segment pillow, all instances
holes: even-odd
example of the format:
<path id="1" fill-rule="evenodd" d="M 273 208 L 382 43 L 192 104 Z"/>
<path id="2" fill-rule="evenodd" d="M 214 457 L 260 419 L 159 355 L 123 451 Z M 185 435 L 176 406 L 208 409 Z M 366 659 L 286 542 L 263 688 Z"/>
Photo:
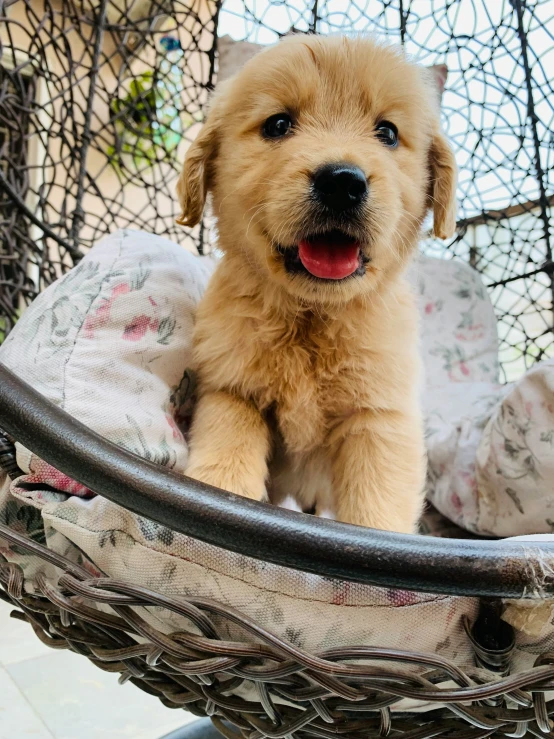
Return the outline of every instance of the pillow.
<path id="1" fill-rule="evenodd" d="M 426 422 L 426 443 L 428 462 L 427 497 L 439 512 L 457 525 L 473 533 L 489 535 L 494 534 L 481 517 L 481 492 L 477 483 L 476 458 L 483 431 L 509 389 L 498 382 L 499 371 L 496 320 L 490 298 L 477 273 L 468 266 L 456 260 L 442 260 L 421 256 L 412 265 L 409 276 L 418 297 L 421 320 L 421 347 L 425 371 L 425 384 L 423 400 Z"/>
<path id="2" fill-rule="evenodd" d="M 506 385 L 482 382 L 466 383 L 462 391 L 452 383 L 428 389 L 425 402 L 427 430 L 428 474 L 428 498 L 440 512 L 458 525 L 477 534 L 494 537 L 508 537 L 533 534 L 548 534 L 554 531 L 554 358 L 538 364 L 517 381 Z"/>
<path id="3" fill-rule="evenodd" d="M 476 457 L 484 429 L 507 391 L 506 386 L 488 382 L 466 382 L 462 385 L 450 382 L 430 387 L 425 391 L 426 444 L 428 461 L 427 476 L 427 498 L 437 510 L 457 525 L 469 531 L 480 534 L 492 534 L 490 530 L 483 530 L 480 518 L 481 492 L 478 488 L 476 476 Z"/>
<path id="4" fill-rule="evenodd" d="M 432 388 L 454 382 L 480 382 L 497 383 L 499 373 L 497 328 L 495 314 L 487 291 L 478 273 L 461 261 L 440 259 L 420 255 L 413 263 L 408 273 L 408 277 L 416 292 L 421 320 L 421 342 L 427 387 Z M 453 394 L 460 394 L 459 389 L 453 388 Z M 428 397 L 432 406 L 432 397 Z"/>
<path id="5" fill-rule="evenodd" d="M 179 470 L 185 465 L 187 449 L 184 437 L 194 382 L 187 372 L 194 310 L 215 263 L 213 259 L 194 257 L 174 243 L 139 232 L 125 229 L 97 244 L 76 268 L 44 292 L 25 313 L 0 350 L 0 359 L 54 402 L 106 437 L 148 458 Z M 355 643 L 402 648 L 408 640 L 413 650 L 437 653 L 468 670 L 474 657 L 463 628 L 463 618 L 475 619 L 478 601 L 357 585 L 301 573 L 221 550 L 148 521 L 84 489 L 18 444 L 18 463 L 24 474 L 16 481 L 0 480 L 0 521 L 87 568 L 93 577 L 103 573 L 168 594 L 215 598 L 238 608 L 280 637 L 311 651 Z M 521 531 L 516 517 L 506 524 L 506 502 L 539 515 L 554 473 L 548 450 L 554 436 L 551 399 L 554 393 L 554 361 L 536 368 L 514 387 L 497 385 L 496 342 L 492 309 L 476 274 L 463 264 L 420 256 L 409 274 L 419 296 L 428 379 L 426 393 L 431 500 L 441 512 L 470 530 L 493 533 Z M 503 460 L 505 453 L 513 466 L 513 447 L 526 441 L 536 458 L 539 477 L 519 478 Z M 29 579 L 39 570 L 56 581 L 57 570 L 5 544 L 0 552 L 24 568 Z M 165 631 L 193 628 L 172 612 L 150 609 L 141 615 Z M 535 642 L 522 640 L 517 665 L 528 666 Z M 222 632 L 230 639 L 247 640 L 251 637 L 226 622 Z M 500 468 L 513 477 L 510 494 L 504 487 Z M 493 505 L 482 506 L 483 486 L 488 484 Z M 437 534 L 436 513 L 424 523 Z M 546 531 L 550 523 L 545 513 L 542 522 Z M 522 453 L 520 463 L 530 465 Z"/>
<path id="6" fill-rule="evenodd" d="M 488 421 L 481 438 L 476 454 L 476 477 L 479 493 L 478 530 L 503 537 L 527 534 L 546 534 L 554 532 L 554 358 L 539 363 L 516 382 L 506 387 L 502 401 Z"/>
<path id="7" fill-rule="evenodd" d="M 73 270 L 42 292 L 27 310 L 0 348 L 0 360 L 50 400 L 103 436 L 147 459 L 180 470 L 184 469 L 187 459 L 187 448 L 182 432 L 183 413 L 187 413 L 185 403 L 190 385 L 190 376 L 184 373 L 191 360 L 191 336 L 195 309 L 215 264 L 211 257 L 199 257 L 162 238 L 131 230 L 121 230 L 98 243 Z"/>
<path id="8" fill-rule="evenodd" d="M 41 294 L 23 317 L 0 349 L 0 360 L 17 371 L 47 397 L 94 430 L 144 458 L 181 470 L 186 466 L 187 449 L 183 434 L 191 408 L 193 380 L 185 371 L 190 361 L 190 342 L 194 310 L 215 263 L 214 258 L 198 258 L 168 240 L 125 229 L 100 242 L 78 267 Z M 495 318 L 486 292 L 474 270 L 460 263 L 419 256 L 412 266 L 409 277 L 417 292 L 422 320 L 422 347 L 427 379 L 424 405 L 428 417 L 429 499 L 447 518 L 471 531 L 480 531 L 476 522 L 475 457 L 480 437 L 500 391 L 495 384 L 498 373 Z M 41 482 L 69 494 L 88 496 L 90 492 L 36 458 L 22 465 L 32 475 L 28 484 Z M 462 395 L 452 382 L 474 383 Z"/>
<path id="9" fill-rule="evenodd" d="M 409 642 L 412 651 L 438 654 L 467 670 L 473 666 L 473 650 L 464 630 L 464 617 L 473 622 L 478 612 L 478 599 L 435 595 L 368 586 L 300 572 L 233 553 L 180 534 L 141 517 L 98 496 L 86 499 L 53 492 L 46 486 L 28 486 L 24 476 L 12 483 L 7 496 L 11 504 L 19 505 L 20 516 L 12 516 L 13 526 L 27 535 L 26 525 L 36 527 L 36 520 L 42 518 L 47 546 L 86 567 L 93 577 L 105 575 L 171 596 L 214 599 L 240 611 L 280 638 L 312 653 L 348 645 L 375 645 L 404 650 Z M 187 630 L 196 633 L 196 628 L 179 615 L 161 608 L 141 610 L 141 617 L 165 633 Z M 255 637 L 226 619 L 217 619 L 220 638 L 231 641 L 257 642 Z M 34 574 L 33 564 L 11 547 L 0 547 L 7 560 L 24 564 L 28 578 Z M 56 581 L 59 575 L 52 566 L 46 575 Z M 20 512 L 31 509 L 36 515 Z M 399 702 L 398 708 L 406 707 L 405 702 Z M 38 570 L 44 572 L 44 566 L 39 563 Z M 240 693 L 247 700 L 249 693 Z"/>

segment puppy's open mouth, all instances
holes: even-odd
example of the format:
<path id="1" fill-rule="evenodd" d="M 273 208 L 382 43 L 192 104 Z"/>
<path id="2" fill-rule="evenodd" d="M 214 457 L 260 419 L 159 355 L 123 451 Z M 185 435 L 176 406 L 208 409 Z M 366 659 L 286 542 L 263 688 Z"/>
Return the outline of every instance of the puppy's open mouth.
<path id="1" fill-rule="evenodd" d="M 300 240 L 297 246 L 286 248 L 278 246 L 278 251 L 283 255 L 286 270 L 290 273 L 308 273 L 316 278 L 324 280 L 341 280 L 355 275 L 362 276 L 365 272 L 365 266 L 369 259 L 363 254 L 360 243 L 354 238 L 338 230 L 332 230 L 322 234 L 314 234 Z"/>

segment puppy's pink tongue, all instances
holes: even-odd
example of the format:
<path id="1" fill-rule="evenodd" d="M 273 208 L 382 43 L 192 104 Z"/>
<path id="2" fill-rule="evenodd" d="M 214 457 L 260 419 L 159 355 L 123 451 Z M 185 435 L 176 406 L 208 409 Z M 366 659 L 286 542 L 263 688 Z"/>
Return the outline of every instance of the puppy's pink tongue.
<path id="1" fill-rule="evenodd" d="M 316 277 L 324 279 L 337 280 L 350 276 L 359 268 L 359 247 L 358 243 L 335 244 L 323 239 L 315 240 L 302 240 L 299 244 L 298 249 L 299 257 L 306 270 Z"/>

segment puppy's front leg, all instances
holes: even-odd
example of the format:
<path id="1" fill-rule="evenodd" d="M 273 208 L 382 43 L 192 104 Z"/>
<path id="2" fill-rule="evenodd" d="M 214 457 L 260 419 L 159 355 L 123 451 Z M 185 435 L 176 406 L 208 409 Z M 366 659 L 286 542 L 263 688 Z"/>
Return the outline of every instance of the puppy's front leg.
<path id="1" fill-rule="evenodd" d="M 190 451 L 186 474 L 191 477 L 245 497 L 257 500 L 265 500 L 267 496 L 265 485 L 270 444 L 269 433 L 267 425 L 254 405 L 236 396 L 223 392 L 213 392 L 201 397 L 196 408 L 191 430 Z"/>
<path id="2" fill-rule="evenodd" d="M 415 533 L 422 508 L 425 477 L 425 455 L 422 425 L 417 417 L 410 418 L 396 412 L 384 411 L 364 411 L 343 422 L 333 433 L 331 439 L 332 466 L 337 520 L 378 529 L 404 533 Z"/>

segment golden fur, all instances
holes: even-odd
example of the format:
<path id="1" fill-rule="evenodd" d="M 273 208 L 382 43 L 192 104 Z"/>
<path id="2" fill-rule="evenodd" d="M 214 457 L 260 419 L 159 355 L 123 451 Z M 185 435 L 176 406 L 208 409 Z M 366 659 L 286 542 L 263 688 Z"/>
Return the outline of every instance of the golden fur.
<path id="1" fill-rule="evenodd" d="M 400 52 L 369 40 L 295 35 L 258 55 L 234 78 L 223 84 L 214 98 L 205 126 L 188 152 L 178 189 L 183 211 L 181 223 L 193 227 L 201 218 L 207 194 L 211 192 L 223 257 L 199 307 L 194 339 L 200 394 L 192 429 L 188 475 L 252 499 L 279 502 L 286 494 L 294 494 L 305 510 L 331 508 L 340 521 L 401 532 L 415 532 L 422 505 L 425 474 L 425 455 L 419 397 L 419 368 L 416 307 L 402 275 L 417 242 L 424 217 L 432 209 L 435 235 L 445 238 L 454 233 L 456 168 L 453 156 L 439 126 L 436 92 L 423 69 L 409 63 Z M 370 259 L 364 276 L 339 280 L 312 280 L 286 272 L 277 244 L 296 244 L 307 217 L 310 176 L 321 164 L 347 161 L 360 167 L 370 181 L 369 198 L 363 214 L 364 251 Z M 265 140 L 260 132 L 266 118 L 282 111 L 292 112 L 296 122 L 293 134 L 278 141 Z M 375 125 L 382 119 L 394 122 L 399 131 L 399 146 L 392 151 L 375 137 Z"/>

